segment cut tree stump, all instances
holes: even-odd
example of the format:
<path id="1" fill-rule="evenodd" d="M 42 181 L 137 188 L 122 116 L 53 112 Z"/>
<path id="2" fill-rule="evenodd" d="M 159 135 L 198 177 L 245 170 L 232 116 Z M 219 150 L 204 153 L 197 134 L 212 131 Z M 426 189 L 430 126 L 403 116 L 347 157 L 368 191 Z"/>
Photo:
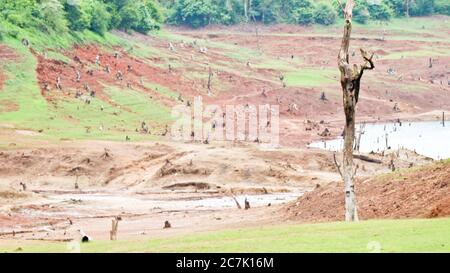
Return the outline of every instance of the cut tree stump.
<path id="1" fill-rule="evenodd" d="M 118 228 L 118 224 L 121 219 L 120 217 L 114 217 L 116 218 L 112 219 L 112 225 L 110 233 L 110 240 L 114 241 L 117 240 L 117 234 Z"/>

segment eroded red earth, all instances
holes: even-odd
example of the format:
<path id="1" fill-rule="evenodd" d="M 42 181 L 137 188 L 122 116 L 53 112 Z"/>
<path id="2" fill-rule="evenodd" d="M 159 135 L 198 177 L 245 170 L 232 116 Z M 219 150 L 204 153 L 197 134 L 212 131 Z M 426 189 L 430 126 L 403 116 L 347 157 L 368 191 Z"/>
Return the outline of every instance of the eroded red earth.
<path id="1" fill-rule="evenodd" d="M 435 165 L 427 166 L 415 171 L 405 170 L 401 171 L 397 174 L 377 177 L 372 179 L 359 180 L 355 186 L 358 199 L 358 212 L 360 219 L 399 218 L 430 218 L 450 216 L 450 183 L 449 179 L 450 169 L 450 164 L 436 163 Z M 294 219 L 303 222 L 314 222 L 337 221 L 344 219 L 344 199 L 342 183 L 331 183 L 306 194 L 290 205 L 286 206 L 285 211 L 289 219 Z"/>

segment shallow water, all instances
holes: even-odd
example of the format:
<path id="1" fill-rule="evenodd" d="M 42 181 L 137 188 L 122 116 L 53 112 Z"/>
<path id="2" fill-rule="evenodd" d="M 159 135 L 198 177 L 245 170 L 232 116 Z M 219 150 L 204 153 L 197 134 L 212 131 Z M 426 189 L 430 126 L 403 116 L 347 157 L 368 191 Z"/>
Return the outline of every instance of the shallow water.
<path id="1" fill-rule="evenodd" d="M 426 122 L 413 122 L 391 123 L 367 124 L 364 125 L 360 124 L 356 126 L 357 137 L 360 131 L 363 131 L 360 144 L 360 152 L 367 153 L 384 151 L 390 149 L 397 149 L 402 148 L 417 152 L 417 153 L 437 160 L 450 158 L 450 120 L 443 126 L 441 121 L 428 121 Z M 309 145 L 309 147 L 323 149 L 333 151 L 341 151 L 343 148 L 343 139 L 339 138 L 334 140 L 316 142 Z"/>
<path id="2" fill-rule="evenodd" d="M 70 200 L 77 200 L 81 201 L 77 208 L 82 210 L 84 205 L 90 206 L 100 210 L 107 209 L 120 209 L 139 210 L 144 211 L 156 208 L 163 210 L 211 210 L 231 208 L 236 208 L 236 203 L 232 197 L 224 196 L 215 196 L 192 200 L 166 200 L 156 199 L 149 197 L 144 198 L 140 197 L 105 194 L 63 194 L 53 196 L 49 199 L 59 202 L 66 202 Z M 259 195 L 238 195 L 236 198 L 242 207 L 246 197 L 252 207 L 258 207 L 286 203 L 297 199 L 304 192 L 284 192 L 282 193 L 275 193 Z M 74 213 L 79 213 L 74 210 Z"/>

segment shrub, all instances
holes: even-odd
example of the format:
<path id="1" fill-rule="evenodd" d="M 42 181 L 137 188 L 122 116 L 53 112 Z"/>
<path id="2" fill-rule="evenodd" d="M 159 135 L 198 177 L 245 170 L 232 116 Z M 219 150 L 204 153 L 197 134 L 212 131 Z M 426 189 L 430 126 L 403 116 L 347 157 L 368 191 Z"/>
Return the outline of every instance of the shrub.
<path id="1" fill-rule="evenodd" d="M 111 21 L 111 15 L 107 10 L 106 6 L 102 3 L 97 3 L 97 4 L 93 6 L 91 12 L 91 16 L 90 29 L 95 32 L 101 35 L 105 35 L 103 34 L 109 29 Z"/>
<path id="2" fill-rule="evenodd" d="M 337 14 L 335 10 L 329 5 L 324 3 L 319 3 L 314 10 L 313 14 L 314 20 L 316 23 L 324 25 L 330 25 L 335 23 L 337 18 Z"/>
<path id="3" fill-rule="evenodd" d="M 91 17 L 89 9 L 90 8 L 86 1 L 80 0 L 82 1 L 71 1 L 67 0 L 64 4 L 64 9 L 67 14 L 67 18 L 69 22 L 69 28 L 74 31 L 79 31 L 84 30 L 89 28 L 91 24 Z"/>
<path id="4" fill-rule="evenodd" d="M 367 7 L 363 6 L 357 6 L 355 8 L 353 17 L 355 21 L 362 24 L 366 24 L 370 18 L 370 13 Z"/>
<path id="5" fill-rule="evenodd" d="M 309 25 L 314 23 L 314 10 L 313 8 L 305 7 L 303 8 L 299 8 L 294 11 L 294 17 L 296 22 L 302 25 Z"/>
<path id="6" fill-rule="evenodd" d="M 436 0 L 435 3 L 435 7 L 434 5 L 435 12 L 440 14 L 449 15 L 450 17 L 450 1 L 446 0 Z"/>
<path id="7" fill-rule="evenodd" d="M 45 26 L 59 33 L 66 32 L 68 29 L 68 23 L 66 19 L 63 5 L 57 0 L 43 0 L 39 5 L 38 10 L 39 14 L 39 18 L 44 22 Z"/>
<path id="8" fill-rule="evenodd" d="M 392 8 L 387 5 L 383 2 L 379 3 L 381 4 L 374 4 L 368 5 L 368 9 L 370 13 L 371 18 L 377 20 L 386 21 L 390 20 L 394 12 L 393 12 Z"/>
<path id="9" fill-rule="evenodd" d="M 405 0 L 384 0 L 384 1 L 392 10 L 393 11 L 393 15 L 398 16 L 404 16 L 406 12 L 405 5 Z"/>
<path id="10" fill-rule="evenodd" d="M 37 13 L 37 4 L 35 0 L 0 0 L 0 14 L 3 15 L 4 19 L 9 22 L 16 26 L 23 28 L 32 27 L 34 24 L 33 16 Z"/>
<path id="11" fill-rule="evenodd" d="M 175 10 L 174 16 L 175 18 L 175 22 L 179 24 L 185 24 L 189 25 L 194 28 L 202 27 L 209 24 L 211 18 L 214 12 L 212 8 L 211 1 L 209 0 L 179 0 L 176 5 Z"/>
<path id="12" fill-rule="evenodd" d="M 426 16 L 431 15 L 434 11 L 434 0 L 414 0 L 416 1 L 412 1 L 410 9 L 410 14 L 413 16 Z"/>

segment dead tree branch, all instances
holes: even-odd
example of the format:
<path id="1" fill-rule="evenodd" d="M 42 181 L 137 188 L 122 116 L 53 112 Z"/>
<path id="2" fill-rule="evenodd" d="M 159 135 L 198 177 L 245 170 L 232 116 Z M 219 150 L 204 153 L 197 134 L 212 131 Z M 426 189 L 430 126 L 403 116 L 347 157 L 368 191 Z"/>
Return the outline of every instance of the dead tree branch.
<path id="1" fill-rule="evenodd" d="M 341 177 L 342 178 L 343 178 L 343 174 L 342 173 L 340 164 L 337 162 L 336 153 L 334 153 L 333 156 L 334 162 L 337 169 Z"/>

